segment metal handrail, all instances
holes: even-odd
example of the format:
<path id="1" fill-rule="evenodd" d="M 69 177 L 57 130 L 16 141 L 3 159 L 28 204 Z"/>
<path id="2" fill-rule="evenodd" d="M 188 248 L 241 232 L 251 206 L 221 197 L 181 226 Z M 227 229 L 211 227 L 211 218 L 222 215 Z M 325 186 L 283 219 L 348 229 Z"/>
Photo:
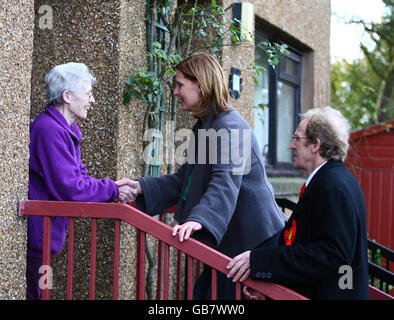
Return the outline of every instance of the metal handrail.
<path id="1" fill-rule="evenodd" d="M 386 263 L 386 269 L 389 270 L 390 270 L 390 263 L 394 261 L 394 251 L 370 239 L 368 239 L 368 249 L 370 249 L 374 254 L 378 250 L 380 251 L 380 255 L 387 260 Z"/>
<path id="2" fill-rule="evenodd" d="M 393 265 L 392 263 L 394 259 L 394 252 L 390 249 L 372 240 L 368 239 L 368 248 L 371 252 L 370 262 L 368 262 L 368 266 L 370 281 L 375 287 L 378 286 L 380 290 L 389 293 L 390 291 L 390 286 L 393 287 L 394 285 L 394 275 L 391 271 Z M 378 252 L 381 257 L 381 265 L 376 263 L 375 259 Z"/>
<path id="3" fill-rule="evenodd" d="M 44 216 L 44 224 L 43 265 L 50 265 L 50 256 L 51 252 L 50 241 L 51 217 L 69 217 L 71 222 L 73 218 L 92 218 L 91 255 L 91 274 L 90 299 L 95 299 L 95 253 L 96 219 L 111 219 L 124 221 L 138 229 L 138 243 L 139 261 L 137 267 L 137 299 L 144 299 L 145 245 L 145 235 L 148 234 L 164 242 L 165 248 L 165 254 L 168 260 L 168 245 L 173 247 L 211 267 L 213 271 L 212 275 L 216 278 L 216 271 L 227 273 L 226 267 L 231 258 L 215 250 L 192 238 L 187 241 L 181 243 L 178 238 L 171 235 L 171 227 L 160 221 L 129 205 L 113 203 L 96 203 L 28 200 L 19 202 L 19 215 Z M 283 286 L 273 283 L 256 281 L 249 278 L 243 284 L 272 299 L 299 300 L 308 300 L 305 297 Z M 117 291 L 118 286 L 119 258 L 119 224 L 115 224 L 115 239 L 114 288 L 113 298 L 118 298 Z M 43 294 L 43 299 L 49 299 L 49 289 L 44 289 Z M 216 281 L 212 281 L 213 298 L 215 297 L 216 287 Z M 237 297 L 240 298 L 240 283 L 237 283 Z M 67 297 L 71 298 L 69 293 L 73 289 L 69 287 Z M 69 256 L 73 256 L 69 245 Z M 68 285 L 73 282 L 68 279 Z"/>

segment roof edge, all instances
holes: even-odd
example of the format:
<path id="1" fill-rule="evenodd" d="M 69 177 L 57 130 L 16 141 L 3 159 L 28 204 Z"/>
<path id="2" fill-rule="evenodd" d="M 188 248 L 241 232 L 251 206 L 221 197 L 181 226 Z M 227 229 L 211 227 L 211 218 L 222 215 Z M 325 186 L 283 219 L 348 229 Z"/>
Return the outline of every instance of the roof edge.
<path id="1" fill-rule="evenodd" d="M 394 119 L 389 121 L 379 124 L 353 132 L 350 135 L 350 140 L 358 140 L 364 137 L 375 135 L 382 132 L 386 131 L 390 131 L 394 129 Z"/>

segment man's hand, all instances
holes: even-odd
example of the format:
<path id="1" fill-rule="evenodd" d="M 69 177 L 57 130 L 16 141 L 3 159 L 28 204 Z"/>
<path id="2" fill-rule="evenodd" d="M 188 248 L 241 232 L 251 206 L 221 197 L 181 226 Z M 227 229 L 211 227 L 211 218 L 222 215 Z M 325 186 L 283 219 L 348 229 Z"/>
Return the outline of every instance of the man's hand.
<path id="1" fill-rule="evenodd" d="M 135 180 L 134 181 L 128 178 L 124 178 L 115 182 L 119 189 L 119 200 L 117 201 L 124 203 L 129 203 L 133 202 L 138 195 L 143 193 L 139 182 Z"/>
<path id="2" fill-rule="evenodd" d="M 127 185 L 123 185 L 123 186 L 118 187 L 119 191 L 119 195 L 118 202 L 125 203 L 123 204 L 131 203 L 135 200 L 136 194 L 135 195 L 135 190 Z"/>
<path id="3" fill-rule="evenodd" d="M 246 300 L 263 300 L 264 298 L 259 292 L 253 289 L 246 286 L 244 286 L 243 292 L 245 296 Z"/>
<path id="4" fill-rule="evenodd" d="M 136 195 L 141 194 L 143 193 L 142 189 L 140 185 L 139 181 L 135 180 L 132 180 L 128 178 L 123 178 L 123 179 L 116 181 L 115 184 L 119 187 L 126 185 L 127 185 L 135 190 Z"/>
<path id="5" fill-rule="evenodd" d="M 244 281 L 249 277 L 250 273 L 250 254 L 251 250 L 244 252 L 237 256 L 233 258 L 227 266 L 226 268 L 230 270 L 227 276 L 229 278 L 233 278 L 233 282 L 240 281 Z"/>
<path id="6" fill-rule="evenodd" d="M 202 229 L 202 225 L 200 223 L 192 221 L 189 221 L 181 225 L 175 225 L 172 230 L 172 236 L 176 236 L 177 233 L 179 233 L 179 238 L 180 242 L 183 242 L 184 240 L 188 240 L 191 234 L 196 231 Z"/>

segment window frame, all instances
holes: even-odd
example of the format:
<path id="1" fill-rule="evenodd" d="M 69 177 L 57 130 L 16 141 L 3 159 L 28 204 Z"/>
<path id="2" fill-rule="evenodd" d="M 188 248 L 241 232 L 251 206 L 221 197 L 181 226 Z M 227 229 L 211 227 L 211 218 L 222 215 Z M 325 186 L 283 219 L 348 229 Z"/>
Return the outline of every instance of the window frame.
<path id="1" fill-rule="evenodd" d="M 302 174 L 299 169 L 294 168 L 292 162 L 281 162 L 277 161 L 278 143 L 277 127 L 278 113 L 278 98 L 277 91 L 279 82 L 282 82 L 295 88 L 294 101 L 295 110 L 294 111 L 294 131 L 300 120 L 301 105 L 302 75 L 302 53 L 298 50 L 286 43 L 288 46 L 289 53 L 285 55 L 286 58 L 296 63 L 296 76 L 288 74 L 282 70 L 281 65 L 283 60 L 281 59 L 275 69 L 271 66 L 268 67 L 269 86 L 268 91 L 269 126 L 268 130 L 269 134 L 268 141 L 268 151 L 265 164 L 268 177 L 269 176 L 289 176 L 287 177 L 301 176 Z M 268 33 L 261 30 L 255 30 L 262 35 L 271 43 L 276 43 L 283 44 L 284 42 L 277 37 L 274 37 Z"/>

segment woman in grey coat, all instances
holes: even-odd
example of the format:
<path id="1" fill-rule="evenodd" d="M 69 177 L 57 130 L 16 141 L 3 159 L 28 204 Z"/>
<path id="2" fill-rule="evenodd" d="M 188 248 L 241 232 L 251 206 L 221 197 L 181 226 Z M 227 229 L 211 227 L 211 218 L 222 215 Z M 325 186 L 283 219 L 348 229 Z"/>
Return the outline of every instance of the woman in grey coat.
<path id="1" fill-rule="evenodd" d="M 229 96 L 223 71 L 217 60 L 209 54 L 197 53 L 180 62 L 176 69 L 176 87 L 174 93 L 180 101 L 182 110 L 192 112 L 197 121 L 190 138 L 186 163 L 182 165 L 176 173 L 159 177 L 145 177 L 137 179 L 135 186 L 138 194 L 137 201 L 138 208 L 152 216 L 177 204 L 175 216 L 178 224 L 173 227 L 172 234 L 179 237 L 180 241 L 187 240 L 191 234 L 196 239 L 231 257 L 250 249 L 262 245 L 276 245 L 276 235 L 284 228 L 284 215 L 276 204 L 272 187 L 266 176 L 263 159 L 256 138 L 247 122 L 228 103 Z M 210 269 L 205 267 L 194 288 L 194 299 L 210 299 Z M 235 299 L 235 286 L 226 276 L 218 274 L 218 299 Z"/>

